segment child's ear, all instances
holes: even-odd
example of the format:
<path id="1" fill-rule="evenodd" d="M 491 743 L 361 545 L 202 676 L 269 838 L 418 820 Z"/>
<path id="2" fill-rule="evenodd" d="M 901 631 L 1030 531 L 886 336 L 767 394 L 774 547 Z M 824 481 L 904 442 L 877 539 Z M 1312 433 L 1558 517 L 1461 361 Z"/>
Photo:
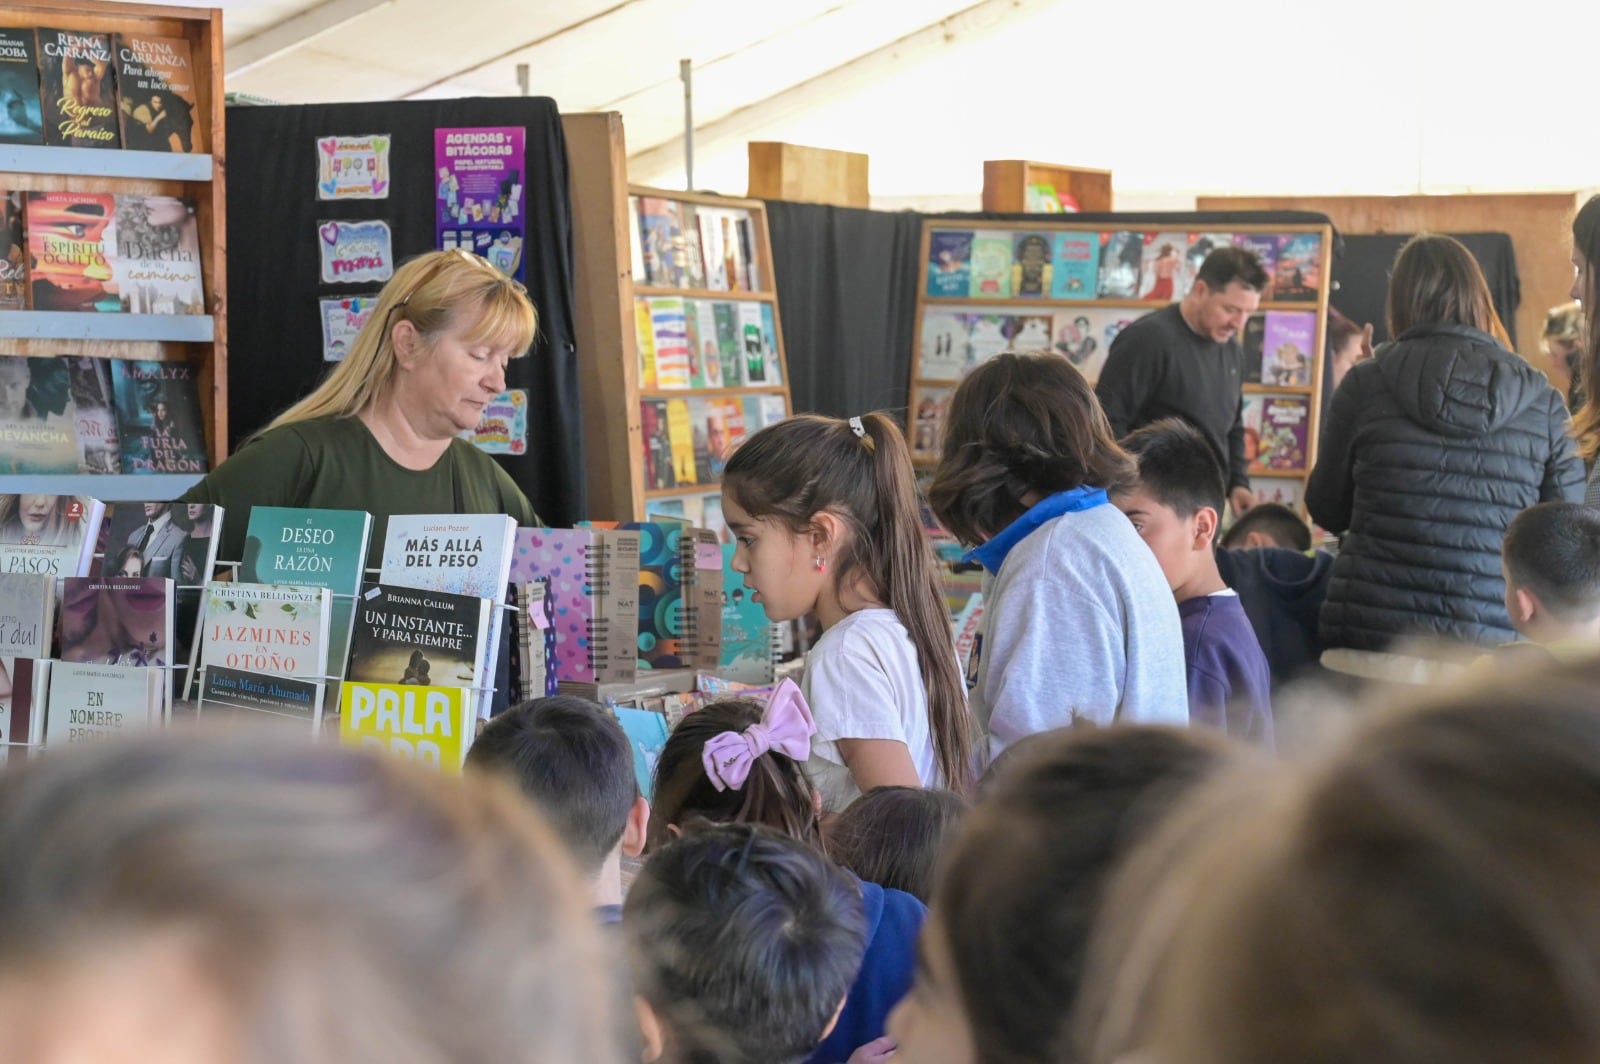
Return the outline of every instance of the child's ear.
<path id="1" fill-rule="evenodd" d="M 810 535 L 813 548 L 820 557 L 827 558 L 832 554 L 842 540 L 845 529 L 844 523 L 838 515 L 828 510 L 822 510 L 812 516 L 810 524 Z"/>
<path id="2" fill-rule="evenodd" d="M 1518 616 L 1513 619 L 1520 623 L 1525 624 L 1531 621 L 1537 613 L 1541 612 L 1541 605 L 1536 595 L 1524 588 L 1514 587 L 1512 596 Z"/>
<path id="3" fill-rule="evenodd" d="M 1196 551 L 1211 551 L 1220 521 L 1218 511 L 1208 506 L 1201 506 L 1193 516 L 1193 535 L 1192 549 Z"/>
<path id="4" fill-rule="evenodd" d="M 650 809 L 648 801 L 640 795 L 635 800 L 629 812 L 620 844 L 621 854 L 629 858 L 637 858 L 642 852 L 646 842 Z"/>
<path id="5" fill-rule="evenodd" d="M 634 995 L 632 1001 L 641 1036 L 641 1045 L 640 1058 L 641 1064 L 650 1064 L 663 1058 L 665 1037 L 663 1026 L 654 1009 L 640 996 Z"/>

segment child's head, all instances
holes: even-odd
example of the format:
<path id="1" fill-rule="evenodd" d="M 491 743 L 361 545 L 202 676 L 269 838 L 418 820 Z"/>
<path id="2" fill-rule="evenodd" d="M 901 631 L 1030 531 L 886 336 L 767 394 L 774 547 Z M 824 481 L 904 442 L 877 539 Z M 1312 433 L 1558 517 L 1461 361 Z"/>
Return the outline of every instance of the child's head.
<path id="1" fill-rule="evenodd" d="M 0 781 L 0 1017 L 30 1060 L 294 1061 L 308 1063 L 536 1060 L 569 1064 L 614 1058 L 612 977 L 576 871 L 555 833 L 512 788 L 496 780 L 444 778 L 393 758 L 245 730 L 211 734 L 177 728 L 139 738 L 73 746 L 7 769 Z"/>
<path id="2" fill-rule="evenodd" d="M 908 1059 L 970 1064 L 1009 1061 L 1071 1059 L 1057 1055 L 1080 984 L 1090 932 L 1104 900 L 1106 883 L 1120 859 L 1200 782 L 1226 765 L 1234 748 L 1223 736 L 1207 731 L 1125 726 L 1101 730 L 1059 730 L 1021 748 L 966 820 L 941 871 L 923 938 L 916 986 L 891 1017 L 890 1032 Z"/>
<path id="3" fill-rule="evenodd" d="M 656 762 L 653 791 L 655 800 L 649 815 L 648 844 L 652 852 L 667 844 L 676 834 L 696 821 L 759 823 L 821 850 L 823 845 L 819 827 L 820 799 L 802 765 L 809 755 L 809 736 L 814 732 L 809 713 L 792 682 L 787 680 L 766 704 L 747 699 L 730 699 L 712 703 L 684 717 L 670 734 Z M 736 755 L 745 776 L 735 787 L 723 774 L 725 761 Z"/>
<path id="4" fill-rule="evenodd" d="M 1149 1002 L 1143 1021 L 1093 1059 L 1181 1060 L 1193 1064 L 1263 1064 L 1280 1061 L 1384 1061 L 1390 1064 L 1486 1064 L 1513 1060 L 1576 1064 L 1600 1058 L 1600 913 L 1594 898 L 1600 875 L 1600 716 L 1593 701 L 1600 669 L 1592 663 L 1504 675 L 1397 715 L 1384 714 L 1315 764 L 1276 781 L 1253 780 L 1252 800 L 1217 816 L 1166 877 L 1163 889 L 1128 917 L 1146 930 L 1129 951 L 1147 971 L 1125 972 L 1116 993 L 1137 992 Z"/>
<path id="5" fill-rule="evenodd" d="M 1225 548 L 1255 549 L 1269 547 L 1278 547 L 1303 552 L 1312 549 L 1310 526 L 1298 514 L 1282 503 L 1258 503 L 1236 519 L 1223 536 L 1220 545 Z"/>
<path id="6" fill-rule="evenodd" d="M 1067 360 L 1056 356 L 1003 353 L 980 364 L 961 381 L 950 401 L 938 469 L 928 492 L 929 503 L 940 523 L 962 542 L 978 545 L 996 536 L 1044 496 L 1084 486 L 1115 491 L 1133 482 L 1134 464 L 1118 443 L 1087 379 Z"/>
<path id="7" fill-rule="evenodd" d="M 946 781 L 962 787 L 969 777 L 973 733 L 966 707 L 964 681 L 950 640 L 949 617 L 933 549 L 923 525 L 910 453 L 900 427 L 884 413 L 873 413 L 849 420 L 810 415 L 792 417 L 755 433 L 727 458 L 721 494 L 725 519 L 737 542 L 732 564 L 773 621 L 790 620 L 814 612 L 825 602 L 833 612 L 848 613 L 874 604 L 892 609 L 917 651 L 920 673 L 927 693 L 935 752 Z"/>
<path id="8" fill-rule="evenodd" d="M 580 698 L 562 696 L 537 699 L 515 706 L 490 721 L 469 749 L 467 769 L 505 773 L 540 809 L 566 841 L 584 871 L 593 877 L 616 851 L 636 857 L 643 849 L 649 806 L 639 793 L 631 746 L 618 721 L 600 705 Z"/>
<path id="9" fill-rule="evenodd" d="M 1222 467 L 1209 440 L 1189 423 L 1174 417 L 1144 427 L 1129 435 L 1122 443 L 1138 464 L 1138 479 L 1133 486 L 1115 496 L 1113 502 L 1124 512 L 1155 555 L 1172 589 L 1180 595 L 1207 571 L 1215 572 L 1213 544 L 1225 503 L 1226 487 Z"/>
<path id="10" fill-rule="evenodd" d="M 634 883 L 624 907 L 624 924 L 648 1062 L 665 1059 L 673 1064 L 790 1064 L 806 1057 L 832 1029 L 860 966 L 868 937 L 857 884 L 815 850 L 762 826 L 726 824 L 699 826 L 651 857 Z"/>
<path id="11" fill-rule="evenodd" d="M 1600 511 L 1579 504 L 1564 502 L 1546 502 L 1529 507 L 1512 520 L 1505 535 L 1502 554 L 1506 593 L 1506 607 L 1517 632 L 1535 641 L 1550 641 L 1592 634 L 1600 615 Z"/>
<path id="12" fill-rule="evenodd" d="M 877 787 L 855 800 L 827 829 L 829 856 L 864 880 L 910 893 L 926 903 L 931 896 L 936 870 L 959 823 L 971 807 L 965 798 L 951 791 L 900 786 Z"/>

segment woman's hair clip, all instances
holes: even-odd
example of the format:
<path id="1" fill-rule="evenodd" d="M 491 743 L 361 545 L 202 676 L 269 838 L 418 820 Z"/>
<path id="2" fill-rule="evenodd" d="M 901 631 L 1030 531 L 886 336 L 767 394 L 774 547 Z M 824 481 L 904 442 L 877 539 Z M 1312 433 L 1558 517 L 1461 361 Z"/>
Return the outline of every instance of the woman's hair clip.
<path id="1" fill-rule="evenodd" d="M 861 416 L 853 416 L 848 419 L 848 424 L 855 436 L 859 439 L 865 439 L 867 435 Z"/>

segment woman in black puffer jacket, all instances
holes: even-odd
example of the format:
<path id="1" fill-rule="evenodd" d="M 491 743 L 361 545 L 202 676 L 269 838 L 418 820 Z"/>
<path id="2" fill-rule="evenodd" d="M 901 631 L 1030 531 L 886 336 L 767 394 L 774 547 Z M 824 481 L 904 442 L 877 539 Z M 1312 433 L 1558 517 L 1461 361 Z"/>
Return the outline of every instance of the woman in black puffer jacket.
<path id="1" fill-rule="evenodd" d="M 1398 636 L 1422 636 L 1488 646 L 1516 639 L 1505 606 L 1500 552 L 1506 526 L 1519 511 L 1542 500 L 1582 501 L 1585 471 L 1568 435 L 1568 414 L 1562 397 L 1538 371 L 1489 335 L 1498 328 L 1485 280 L 1470 251 L 1450 237 L 1423 234 L 1411 239 L 1397 256 L 1388 293 L 1388 323 L 1393 342 L 1380 347 L 1375 358 L 1352 368 L 1333 396 L 1305 499 L 1312 517 L 1327 531 L 1344 534 L 1319 621 L 1324 650 L 1385 651 Z"/>

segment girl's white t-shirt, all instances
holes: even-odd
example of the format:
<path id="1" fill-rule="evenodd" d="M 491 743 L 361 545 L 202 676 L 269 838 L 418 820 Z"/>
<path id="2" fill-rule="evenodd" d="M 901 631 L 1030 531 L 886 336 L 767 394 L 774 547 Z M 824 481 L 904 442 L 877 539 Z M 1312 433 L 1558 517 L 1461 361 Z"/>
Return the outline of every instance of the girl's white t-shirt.
<path id="1" fill-rule="evenodd" d="M 825 632 L 807 655 L 802 687 L 816 724 L 807 771 L 821 792 L 824 811 L 841 811 L 860 794 L 837 748 L 838 739 L 896 740 L 905 744 L 923 787 L 944 787 L 932 742 L 927 694 L 921 676 L 915 646 L 894 611 L 883 607 L 853 612 Z"/>

